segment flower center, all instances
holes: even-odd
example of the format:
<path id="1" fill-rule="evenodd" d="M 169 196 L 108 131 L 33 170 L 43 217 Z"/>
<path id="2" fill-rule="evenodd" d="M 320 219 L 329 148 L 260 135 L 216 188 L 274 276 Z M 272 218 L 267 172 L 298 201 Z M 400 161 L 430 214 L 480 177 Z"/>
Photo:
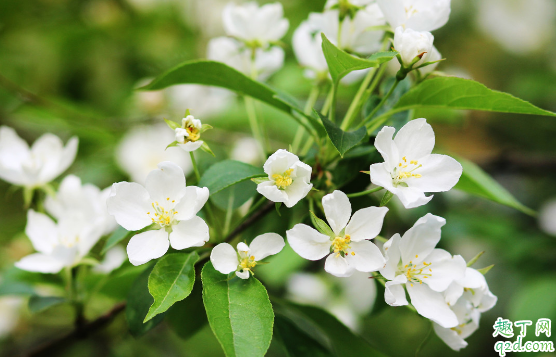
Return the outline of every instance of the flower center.
<path id="1" fill-rule="evenodd" d="M 186 132 L 187 131 L 189 135 L 187 138 L 189 140 L 193 142 L 197 141 L 200 137 L 200 133 L 198 129 L 193 126 L 189 126 L 187 127 L 186 128 Z"/>
<path id="2" fill-rule="evenodd" d="M 405 275 L 407 279 L 411 286 L 413 286 L 413 283 L 417 283 L 422 284 L 424 279 L 426 279 L 432 276 L 432 272 L 431 263 L 424 262 L 417 264 L 413 264 L 411 260 L 409 263 L 402 267 L 401 266 L 401 262 L 396 275 L 402 274 Z M 414 257 L 418 258 L 418 254 Z"/>
<path id="3" fill-rule="evenodd" d="M 153 212 L 147 212 L 153 223 L 158 224 L 161 228 L 165 227 L 170 226 L 175 223 L 174 216 L 178 213 L 175 209 L 167 210 L 157 202 L 152 203 Z M 170 198 L 168 196 L 167 201 L 170 201 Z M 175 199 L 170 202 L 175 203 Z"/>
<path id="4" fill-rule="evenodd" d="M 336 254 L 336 257 L 340 256 L 344 257 L 349 254 L 354 255 L 356 253 L 352 251 L 350 254 L 347 249 L 351 249 L 350 243 L 351 239 L 350 235 L 345 235 L 344 237 L 338 236 L 333 239 L 332 242 L 330 249 L 332 253 Z"/>
<path id="5" fill-rule="evenodd" d="M 407 187 L 407 183 L 405 181 L 410 178 L 419 178 L 423 175 L 416 173 L 412 172 L 422 167 L 416 160 L 412 160 L 408 163 L 405 155 L 402 159 L 402 162 L 399 163 L 397 167 L 395 167 L 392 173 L 393 184 L 395 187 L 400 186 Z"/>
<path id="6" fill-rule="evenodd" d="M 294 169 L 287 169 L 282 175 L 278 174 L 277 174 L 272 175 L 272 179 L 275 179 L 275 183 L 278 188 L 278 189 L 283 190 L 285 189 L 293 183 L 293 179 L 290 176 L 292 173 Z"/>
<path id="7" fill-rule="evenodd" d="M 243 258 L 242 258 L 238 267 L 242 270 L 249 270 L 249 271 L 257 265 L 257 263 L 254 256 L 247 256 Z"/>
<path id="8" fill-rule="evenodd" d="M 409 18 L 419 12 L 418 11 L 418 10 L 413 8 L 413 6 L 408 6 L 410 7 L 405 7 L 406 17 Z"/>

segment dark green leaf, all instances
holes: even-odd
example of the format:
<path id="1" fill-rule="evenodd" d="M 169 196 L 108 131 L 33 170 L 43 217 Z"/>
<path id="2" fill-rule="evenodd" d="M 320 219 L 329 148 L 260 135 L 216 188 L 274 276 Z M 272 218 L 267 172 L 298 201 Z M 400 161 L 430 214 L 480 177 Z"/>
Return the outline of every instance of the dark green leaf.
<path id="1" fill-rule="evenodd" d="M 411 82 L 409 76 L 407 78 L 399 82 L 399 83 L 390 96 L 373 117 L 373 118 L 381 115 L 389 111 L 397 104 L 401 97 L 409 91 L 411 87 Z M 411 111 L 407 109 L 406 111 L 398 112 L 392 115 L 389 119 L 388 125 L 394 127 L 397 131 L 403 127 L 412 118 L 410 117 Z M 374 95 L 368 99 L 363 108 L 363 117 L 367 118 L 380 101 L 381 97 Z M 393 77 L 383 81 L 380 87 L 380 91 L 382 96 L 389 92 L 390 88 L 395 82 L 395 78 Z M 377 134 L 380 129 L 379 127 L 371 134 Z M 372 118 L 368 118 L 370 121 Z"/>
<path id="2" fill-rule="evenodd" d="M 235 209 L 241 206 L 251 198 L 257 194 L 256 185 L 250 180 L 245 180 L 224 189 L 211 196 L 211 201 L 217 206 L 221 209 L 225 211 L 230 207 L 230 200 L 232 200 L 231 208 Z"/>
<path id="3" fill-rule="evenodd" d="M 202 289 L 201 282 L 199 281 L 195 283 L 192 293 L 187 297 L 189 298 L 177 302 L 171 307 L 167 315 L 166 320 L 175 333 L 181 338 L 187 340 L 202 329 L 203 326 L 208 323 L 208 322 L 202 298 Z"/>
<path id="4" fill-rule="evenodd" d="M 534 211 L 518 202 L 511 194 L 491 177 L 475 164 L 467 160 L 461 158 L 457 158 L 463 168 L 463 173 L 455 188 L 476 196 L 482 197 L 493 201 L 516 209 L 529 215 L 535 215 Z"/>
<path id="5" fill-rule="evenodd" d="M 171 254 L 164 256 L 157 262 L 148 279 L 148 289 L 154 300 L 143 322 L 147 322 L 155 316 L 166 311 L 176 302 L 184 299 L 191 293 L 195 279 L 195 273 L 194 264 L 198 261 L 199 257 L 196 251 L 188 254 L 183 253 Z"/>
<path id="6" fill-rule="evenodd" d="M 148 268 L 144 270 L 134 282 L 129 292 L 125 311 L 130 333 L 135 337 L 140 337 L 160 323 L 164 317 L 164 313 L 156 316 L 144 324 L 143 321 L 154 301 L 148 290 L 148 284 L 149 276 L 154 267 L 154 264 Z"/>
<path id="7" fill-rule="evenodd" d="M 44 311 L 53 306 L 66 302 L 66 299 L 62 297 L 44 297 L 36 295 L 32 295 L 29 300 L 28 306 L 31 313 L 36 313 Z"/>
<path id="8" fill-rule="evenodd" d="M 379 52 L 366 59 L 353 56 L 338 48 L 329 41 L 322 32 L 322 46 L 325 58 L 328 64 L 329 70 L 335 84 L 337 84 L 341 79 L 352 71 L 365 69 L 373 67 L 377 67 L 381 64 L 390 61 L 394 56 L 395 58 L 397 52 Z"/>
<path id="9" fill-rule="evenodd" d="M 445 108 L 467 110 L 476 110 L 511 113 L 552 116 L 556 116 L 556 113 L 541 109 L 525 101 L 515 97 L 509 94 L 489 89 L 482 84 L 471 80 L 454 77 L 439 77 L 426 80 L 411 90 L 403 96 L 393 109 L 396 112 L 404 111 L 409 109 L 426 107 L 439 108 Z"/>
<path id="10" fill-rule="evenodd" d="M 230 186 L 249 179 L 264 176 L 264 171 L 260 168 L 242 162 L 231 160 L 225 160 L 212 165 L 203 175 L 199 183 L 199 187 L 208 187 L 211 196 Z"/>
<path id="11" fill-rule="evenodd" d="M 0 286 L 0 296 L 11 295 L 34 295 L 35 291 L 33 287 L 29 284 L 21 282 L 3 282 Z"/>
<path id="12" fill-rule="evenodd" d="M 227 357 L 263 357 L 271 343 L 274 315 L 265 287 L 255 278 L 241 279 L 232 274 L 231 279 L 226 275 L 215 270 L 210 261 L 202 269 L 203 299 L 209 323 L 213 332 L 219 341 Z"/>
<path id="13" fill-rule="evenodd" d="M 357 145 L 365 138 L 366 134 L 366 129 L 363 127 L 355 131 L 351 132 L 346 132 L 341 129 L 335 124 L 326 117 L 319 113 L 317 113 L 320 117 L 326 130 L 329 137 L 332 143 L 342 157 L 344 154 Z"/>
<path id="14" fill-rule="evenodd" d="M 290 357 L 333 357 L 334 355 L 326 348 L 316 340 L 299 328 L 290 320 L 286 317 L 281 315 L 277 315 L 274 326 L 275 334 L 278 335 L 285 349 Z"/>

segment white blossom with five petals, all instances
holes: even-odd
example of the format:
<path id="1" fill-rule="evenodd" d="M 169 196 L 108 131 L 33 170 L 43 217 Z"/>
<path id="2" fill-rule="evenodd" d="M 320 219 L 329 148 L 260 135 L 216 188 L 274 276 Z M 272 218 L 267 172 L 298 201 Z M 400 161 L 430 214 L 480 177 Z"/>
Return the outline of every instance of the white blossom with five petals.
<path id="1" fill-rule="evenodd" d="M 432 127 L 423 119 L 414 119 L 402 127 L 393 139 L 395 128 L 387 126 L 383 127 L 375 139 L 375 146 L 386 162 L 370 165 L 370 177 L 372 183 L 382 187 L 398 196 L 405 208 L 414 208 L 428 203 L 433 196 L 425 196 L 425 192 L 442 192 L 450 190 L 458 181 L 462 173 L 462 166 L 454 159 L 446 155 L 432 154 L 435 143 L 435 137 Z"/>
<path id="2" fill-rule="evenodd" d="M 77 137 L 72 137 L 67 143 L 65 147 L 59 137 L 49 133 L 45 134 L 38 138 L 30 148 L 26 142 L 18 136 L 14 129 L 4 126 L 0 126 L 0 178 L 14 185 L 21 186 L 32 189 L 43 186 L 56 178 L 72 164 L 75 158 L 77 151 L 78 141 Z"/>
<path id="3" fill-rule="evenodd" d="M 376 0 L 391 27 L 394 28 L 401 26 L 406 29 L 410 28 L 417 31 L 432 31 L 445 25 L 448 21 L 451 10 L 451 0 Z"/>
<path id="4" fill-rule="evenodd" d="M 134 265 L 140 265 L 164 255 L 170 246 L 177 250 L 202 246 L 209 240 L 209 229 L 204 220 L 196 215 L 206 202 L 209 196 L 209 189 L 192 186 L 186 187 L 186 182 L 184 174 L 181 168 L 172 162 L 163 162 L 158 165 L 158 169 L 151 171 L 147 178 L 145 187 L 136 183 L 122 182 L 113 184 L 111 193 L 107 203 L 109 213 L 113 215 L 118 223 L 124 228 L 130 231 L 136 231 L 154 224 L 156 229 L 140 233 L 132 237 L 127 247 L 127 252 L 130 262 Z"/>
<path id="5" fill-rule="evenodd" d="M 252 269 L 263 259 L 270 255 L 274 255 L 278 253 L 284 248 L 285 244 L 284 239 L 279 235 L 275 233 L 266 233 L 256 237 L 249 246 L 241 241 L 237 246 L 237 252 L 229 243 L 220 243 L 211 251 L 210 259 L 215 269 L 224 274 L 228 274 L 235 271 L 237 276 L 242 279 L 248 279 L 253 272 Z"/>
<path id="6" fill-rule="evenodd" d="M 312 169 L 310 166 L 300 161 L 296 155 L 282 149 L 280 149 L 270 156 L 265 163 L 263 167 L 265 172 L 268 176 L 269 180 L 258 184 L 257 191 L 268 199 L 274 202 L 283 202 L 288 208 L 292 207 L 308 194 L 312 188 L 310 181 Z"/>
<path id="7" fill-rule="evenodd" d="M 435 248 L 441 237 L 441 227 L 445 225 L 445 219 L 429 213 L 420 219 L 402 236 L 396 234 L 384 244 L 383 248 L 387 260 L 386 265 L 380 272 L 387 281 L 385 287 L 385 301 L 392 306 L 402 306 L 408 304 L 403 286 L 405 285 L 413 305 L 419 314 L 446 328 L 455 327 L 458 323 L 457 317 L 447 304 L 442 293 L 455 281 L 464 278 L 466 265 L 462 257 L 458 255 L 454 256 L 444 250 Z"/>
<path id="8" fill-rule="evenodd" d="M 328 255 L 325 264 L 325 271 L 338 277 L 347 277 L 352 275 L 355 270 L 366 272 L 376 271 L 384 267 L 385 260 L 378 247 L 368 240 L 375 238 L 381 231 L 385 215 L 389 209 L 385 207 L 370 207 L 359 210 L 352 215 L 351 205 L 346 194 L 337 190 L 323 197 L 322 202 L 326 218 L 330 226 L 332 234 L 328 236 L 304 224 L 297 224 L 287 232 L 288 241 L 293 250 L 302 257 L 309 260 L 319 260 Z"/>

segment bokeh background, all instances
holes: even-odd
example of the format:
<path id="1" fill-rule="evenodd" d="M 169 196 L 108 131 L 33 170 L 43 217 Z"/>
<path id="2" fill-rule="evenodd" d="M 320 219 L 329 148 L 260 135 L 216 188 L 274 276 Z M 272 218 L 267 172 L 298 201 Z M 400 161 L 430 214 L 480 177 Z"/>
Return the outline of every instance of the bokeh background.
<path id="1" fill-rule="evenodd" d="M 44 132 L 53 132 L 65 140 L 76 134 L 80 140 L 78 158 L 69 171 L 102 188 L 122 180 L 142 181 L 148 171 L 165 158 L 177 161 L 190 173 L 191 165 L 184 153 L 163 149 L 172 139 L 172 133 L 162 125 L 162 117 L 179 121 L 186 108 L 216 128 L 206 135 L 217 158 L 199 152 L 201 171 L 217 160 L 229 157 L 259 165 L 242 101 L 232 94 L 212 89 L 187 86 L 158 92 L 139 92 L 134 89 L 173 66 L 187 60 L 205 58 L 208 39 L 223 34 L 220 15 L 226 0 L 1 0 L 0 5 L 0 124 L 13 127 L 30 143 Z M 456 191 L 440 194 L 428 205 L 408 211 L 395 204 L 386 221 L 385 236 L 404 231 L 428 211 L 447 218 L 440 246 L 468 260 L 482 250 L 487 251 L 475 266 L 496 265 L 486 276 L 492 292 L 500 298 L 495 308 L 482 316 L 480 329 L 468 338 L 469 346 L 457 355 L 434 336 L 421 353 L 430 356 L 495 356 L 492 324 L 498 316 L 514 320 L 548 318 L 556 319 L 556 209 L 549 202 L 556 199 L 556 125 L 554 118 L 478 112 L 431 112 L 415 114 L 426 117 L 435 129 L 438 149 L 470 159 L 482 167 L 526 205 L 540 212 L 536 217 Z M 438 67 L 440 71 L 476 80 L 493 89 L 508 92 L 543 108 L 556 112 L 556 1 L 550 0 L 454 0 L 449 24 L 434 32 L 436 46 L 447 60 Z M 383 298 L 369 280 L 359 278 L 349 284 L 316 274 L 323 266 L 301 262 L 286 251 L 281 259 L 288 264 L 277 264 L 259 274 L 271 293 L 321 305 L 340 315 L 381 351 L 392 356 L 412 356 L 427 332 L 428 321 L 404 308 L 384 308 Z M 138 340 L 128 334 L 123 314 L 104 330 L 70 347 L 63 356 L 220 356 L 224 355 L 207 325 L 191 338 L 183 341 L 169 325 L 189 324 L 186 318 L 165 322 Z M 26 305 L 26 298 L 0 297 L 0 355 L 16 355 L 71 328 L 72 316 L 68 307 L 60 306 L 32 316 Z M 12 268 L 13 263 L 33 250 L 24 235 L 25 215 L 21 194 L 0 181 L 0 277 L 6 281 L 26 275 Z M 304 78 L 291 49 L 291 34 L 311 11 L 321 11 L 325 1 L 281 0 L 291 27 L 284 41 L 287 45 L 285 67 L 270 78 L 269 84 L 305 100 L 312 84 Z M 257 107 L 272 135 L 272 148 L 287 148 L 297 128 L 294 120 L 261 104 Z M 93 318 L 125 298 L 135 274 L 122 274 L 107 284 L 87 313 Z M 303 206 L 279 217 L 272 214 L 266 218 L 263 225 L 245 234 L 254 234 L 270 229 L 282 234 L 303 210 Z M 346 108 L 357 86 L 342 88 L 338 109 Z M 284 356 L 281 347 L 273 342 L 268 356 Z M 56 278 L 51 276 L 42 288 L 46 291 L 56 290 Z M 312 283 L 318 294 L 308 297 L 302 287 Z M 377 203 L 367 197 L 354 205 Z M 366 296 L 365 304 L 353 300 L 353 296 Z M 310 276 L 291 274 L 304 269 Z M 350 184 L 364 187 L 365 182 L 356 181 Z M 527 339 L 535 339 L 531 328 Z M 30 275 L 24 279 L 39 279 Z"/>

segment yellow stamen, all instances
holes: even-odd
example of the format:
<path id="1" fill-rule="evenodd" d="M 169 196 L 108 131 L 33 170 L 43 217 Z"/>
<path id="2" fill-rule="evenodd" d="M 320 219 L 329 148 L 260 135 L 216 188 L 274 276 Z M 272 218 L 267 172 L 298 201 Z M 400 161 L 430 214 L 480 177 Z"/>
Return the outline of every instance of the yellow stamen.
<path id="1" fill-rule="evenodd" d="M 290 176 L 292 173 L 294 169 L 287 169 L 282 175 L 278 174 L 276 174 L 272 175 L 272 179 L 274 179 L 275 183 L 278 188 L 279 189 L 283 190 L 287 187 L 291 185 L 293 182 L 293 180 Z"/>

